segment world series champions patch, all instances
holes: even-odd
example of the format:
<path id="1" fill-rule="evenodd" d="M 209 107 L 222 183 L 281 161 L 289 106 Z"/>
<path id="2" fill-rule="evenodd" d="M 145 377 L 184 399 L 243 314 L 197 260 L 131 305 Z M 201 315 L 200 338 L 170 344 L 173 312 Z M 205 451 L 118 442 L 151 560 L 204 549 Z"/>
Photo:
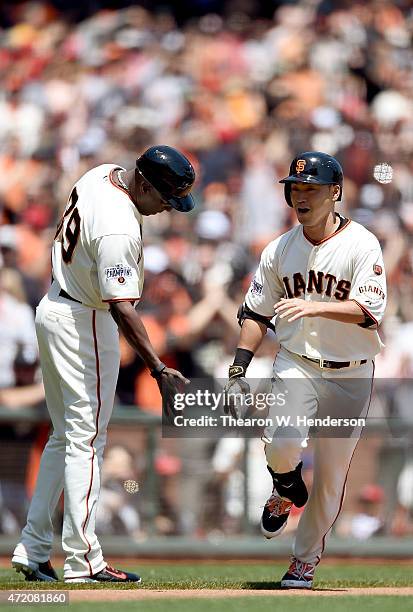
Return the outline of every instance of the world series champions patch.
<path id="1" fill-rule="evenodd" d="M 128 265 L 119 263 L 114 266 L 108 267 L 104 269 L 105 278 L 106 282 L 116 280 L 121 284 L 125 283 L 126 279 L 132 278 L 133 274 L 132 268 Z"/>
<path id="2" fill-rule="evenodd" d="M 262 295 L 263 293 L 263 285 L 260 283 L 254 278 L 252 281 L 251 286 L 251 292 L 257 295 Z"/>

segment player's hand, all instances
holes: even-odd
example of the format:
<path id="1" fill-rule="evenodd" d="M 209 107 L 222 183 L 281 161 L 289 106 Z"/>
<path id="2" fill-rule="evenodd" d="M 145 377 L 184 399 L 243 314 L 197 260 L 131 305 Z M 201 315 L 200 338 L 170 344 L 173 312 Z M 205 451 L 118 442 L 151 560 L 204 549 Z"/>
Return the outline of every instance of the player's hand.
<path id="1" fill-rule="evenodd" d="M 231 416 L 237 419 L 244 418 L 249 406 L 244 404 L 245 395 L 250 393 L 250 386 L 245 377 L 236 375 L 230 377 L 224 388 L 224 395 L 225 399 L 224 406 L 224 410 L 225 414 L 231 414 Z"/>
<path id="2" fill-rule="evenodd" d="M 176 393 L 182 393 L 184 386 L 191 382 L 177 370 L 166 367 L 156 378 L 159 390 L 162 396 L 163 410 L 168 421 L 172 423 L 174 418 L 178 413 L 175 409 L 175 405 L 174 400 Z"/>
<path id="3" fill-rule="evenodd" d="M 292 322 L 300 318 L 307 317 L 314 317 L 318 316 L 319 308 L 319 304 L 316 302 L 311 302 L 298 298 L 282 298 L 274 307 L 275 312 L 279 317 L 280 319 L 287 318 L 288 322 Z"/>

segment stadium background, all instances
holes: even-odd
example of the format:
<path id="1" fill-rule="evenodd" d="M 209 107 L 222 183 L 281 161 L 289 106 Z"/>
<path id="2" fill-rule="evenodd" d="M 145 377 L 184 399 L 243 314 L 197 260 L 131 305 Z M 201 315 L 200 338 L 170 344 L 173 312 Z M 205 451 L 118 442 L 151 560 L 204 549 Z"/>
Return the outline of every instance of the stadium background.
<path id="1" fill-rule="evenodd" d="M 50 242 L 71 186 L 89 168 L 108 161 L 132 168 L 137 154 L 157 141 L 180 148 L 192 159 L 198 175 L 196 186 L 197 209 L 189 215 L 171 214 L 145 220 L 145 290 L 140 312 L 163 362 L 180 368 L 189 377 L 224 377 L 236 344 L 238 331 L 235 314 L 265 244 L 295 223 L 277 180 L 286 174 L 290 160 L 299 150 L 320 149 L 338 157 L 345 170 L 344 198 L 339 210 L 372 229 L 382 243 L 389 285 L 389 301 L 381 333 L 387 347 L 377 359 L 374 409 L 383 426 L 360 443 L 352 465 L 346 502 L 329 549 L 342 554 L 404 554 L 413 534 L 413 477 L 411 396 L 409 386 L 413 368 L 412 280 L 413 184 L 413 14 L 409 2 L 366 1 L 204 2 L 86 2 L 74 9 L 69 2 L 3 2 L 0 12 L 0 243 L 2 264 L 0 290 L 0 441 L 0 552 L 7 553 L 23 525 L 42 448 L 48 434 L 33 326 L 33 310 L 50 282 Z M 162 439 L 159 426 L 160 405 L 155 384 L 126 343 L 121 340 L 122 362 L 113 424 L 108 438 L 97 532 L 108 538 L 117 554 L 134 550 L 170 554 L 236 550 L 255 555 L 287 555 L 297 516 L 290 521 L 288 533 L 273 547 L 262 548 L 257 525 L 270 485 L 259 442 L 234 440 Z M 250 369 L 252 377 L 268 376 L 276 346 L 276 338 L 268 336 Z M 393 182 L 381 185 L 372 178 L 375 164 L 388 161 L 394 169 Z M 311 447 L 304 455 L 306 480 L 312 483 Z M 126 479 L 138 482 L 140 491 L 130 495 L 123 486 Z M 383 425 L 389 416 L 399 418 L 396 431 Z M 54 521 L 59 534 L 62 505 Z"/>

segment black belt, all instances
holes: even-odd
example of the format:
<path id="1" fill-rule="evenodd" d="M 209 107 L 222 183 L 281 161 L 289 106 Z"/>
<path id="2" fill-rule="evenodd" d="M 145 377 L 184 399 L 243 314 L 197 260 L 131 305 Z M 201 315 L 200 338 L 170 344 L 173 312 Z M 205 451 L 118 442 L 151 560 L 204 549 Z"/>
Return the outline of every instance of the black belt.
<path id="1" fill-rule="evenodd" d="M 81 304 L 83 303 L 79 301 L 69 295 L 64 289 L 60 289 L 59 293 L 59 297 L 60 296 L 64 298 L 77 303 Z"/>
<path id="2" fill-rule="evenodd" d="M 320 368 L 335 369 L 339 369 L 354 366 L 362 365 L 366 363 L 368 359 L 359 360 L 351 362 L 350 361 L 344 362 L 338 362 L 326 360 L 311 358 L 305 355 L 301 355 L 301 357 L 315 363 L 319 365 Z"/>

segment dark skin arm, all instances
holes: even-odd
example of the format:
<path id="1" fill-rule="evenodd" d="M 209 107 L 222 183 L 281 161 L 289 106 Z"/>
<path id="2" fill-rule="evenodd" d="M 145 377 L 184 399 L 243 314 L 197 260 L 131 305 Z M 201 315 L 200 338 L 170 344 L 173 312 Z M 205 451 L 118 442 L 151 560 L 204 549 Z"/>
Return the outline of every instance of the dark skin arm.
<path id="1" fill-rule="evenodd" d="M 109 311 L 128 342 L 144 361 L 147 367 L 151 370 L 158 367 L 162 364 L 153 347 L 140 317 L 133 306 L 131 302 L 111 302 Z M 162 394 L 161 386 L 165 384 L 175 384 L 179 381 L 188 385 L 189 381 L 180 372 L 172 368 L 165 368 L 160 375 L 156 379 L 160 390 Z"/>
<path id="2" fill-rule="evenodd" d="M 151 370 L 161 365 L 161 361 L 156 354 L 140 317 L 130 302 L 112 302 L 110 305 L 110 312 L 116 323 L 126 339 L 132 347 L 141 357 L 144 361 L 147 367 Z"/>

